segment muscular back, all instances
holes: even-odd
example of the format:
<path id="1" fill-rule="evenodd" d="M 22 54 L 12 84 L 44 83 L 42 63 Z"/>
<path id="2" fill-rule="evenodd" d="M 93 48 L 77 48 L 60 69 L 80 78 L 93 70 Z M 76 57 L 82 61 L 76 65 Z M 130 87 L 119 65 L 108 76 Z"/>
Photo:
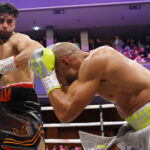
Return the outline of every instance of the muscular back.
<path id="1" fill-rule="evenodd" d="M 19 67 L 18 68 L 3 75 L 2 74 L 1 81 L 1 86 L 3 87 L 14 83 L 23 82 L 33 82 L 34 76 L 34 75 L 30 68 L 28 67 L 27 60 L 32 52 L 34 48 L 30 50 L 29 46 L 32 44 L 32 45 L 36 45 L 41 46 L 36 42 L 32 40 L 27 36 L 23 34 L 17 33 L 13 33 L 13 34 L 9 39 L 9 40 L 4 43 L 0 45 L 0 60 L 6 59 L 7 58 L 11 56 L 17 56 L 18 62 Z"/>
<path id="2" fill-rule="evenodd" d="M 94 52 L 87 57 L 81 66 L 79 73 L 79 79 L 80 81 L 85 80 L 90 80 L 90 78 L 96 74 L 95 78 L 99 84 L 98 88 L 97 89 L 97 93 L 106 99 L 112 102 L 116 105 L 116 107 L 122 116 L 125 117 L 127 116 L 136 110 L 150 100 L 150 72 L 145 68 L 141 65 L 134 61 L 130 60 L 110 47 L 105 46 L 95 50 Z M 82 79 L 82 77 L 89 78 L 87 79 Z"/>

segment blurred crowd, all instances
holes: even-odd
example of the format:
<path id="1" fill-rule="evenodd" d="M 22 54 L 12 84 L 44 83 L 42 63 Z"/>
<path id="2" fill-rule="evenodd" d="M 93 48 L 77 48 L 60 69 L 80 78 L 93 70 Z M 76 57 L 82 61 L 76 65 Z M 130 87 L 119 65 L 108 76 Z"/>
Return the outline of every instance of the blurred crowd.
<path id="1" fill-rule="evenodd" d="M 117 51 L 121 53 L 125 56 L 129 58 L 138 62 L 146 62 L 150 61 L 150 36 L 148 35 L 146 35 L 144 39 L 140 39 L 136 40 L 133 38 L 129 38 L 125 40 L 123 40 L 117 35 L 116 35 L 114 40 L 113 41 L 109 41 L 109 43 L 107 45 L 111 46 Z M 89 49 L 92 50 L 100 46 L 106 45 L 101 41 L 101 39 L 100 38 L 96 38 L 95 40 L 91 38 L 90 40 L 89 38 Z"/>
<path id="2" fill-rule="evenodd" d="M 120 35 L 116 35 L 114 38 L 114 40 L 112 40 L 105 42 L 102 41 L 101 38 L 89 38 L 89 50 L 92 50 L 100 46 L 107 45 L 111 46 L 116 50 L 123 54 L 125 56 L 129 58 L 138 62 L 146 62 L 150 61 L 150 36 L 148 35 L 147 35 L 142 39 L 138 39 L 130 38 L 123 40 L 118 36 Z M 76 44 L 78 47 L 82 47 L 80 45 L 80 42 L 74 37 L 73 37 L 66 41 Z M 46 46 L 46 37 L 44 37 L 39 41 L 42 45 Z M 54 38 L 54 43 L 61 42 L 57 40 L 59 39 Z"/>
<path id="3" fill-rule="evenodd" d="M 59 144 L 61 145 L 56 146 L 58 145 L 53 145 L 50 149 L 47 144 L 46 149 L 47 150 L 81 150 L 83 149 L 79 146 L 73 146 L 63 145 Z"/>

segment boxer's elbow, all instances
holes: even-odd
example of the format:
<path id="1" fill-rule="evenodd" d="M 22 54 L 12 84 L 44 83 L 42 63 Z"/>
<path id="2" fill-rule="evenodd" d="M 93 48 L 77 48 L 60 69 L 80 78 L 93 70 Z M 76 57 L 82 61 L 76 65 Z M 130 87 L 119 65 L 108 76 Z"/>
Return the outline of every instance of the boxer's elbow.
<path id="1" fill-rule="evenodd" d="M 66 115 L 62 115 L 64 116 L 59 118 L 60 122 L 65 123 L 66 123 L 70 122 L 74 120 L 74 117 L 73 116 L 69 116 L 68 114 Z"/>
<path id="2" fill-rule="evenodd" d="M 65 123 L 71 122 L 74 118 L 73 115 L 71 115 L 70 111 L 64 111 L 66 112 L 62 112 L 64 113 L 59 116 L 58 117 L 60 121 L 60 122 Z"/>
<path id="3" fill-rule="evenodd" d="M 63 112 L 64 113 L 61 113 L 60 117 L 59 115 L 59 120 L 63 123 L 65 123 L 73 121 L 78 115 L 79 114 L 78 109 L 75 108 L 77 107 L 73 107 L 76 105 L 72 104 L 69 104 L 65 109 Z"/>
<path id="4" fill-rule="evenodd" d="M 68 117 L 64 116 L 63 117 L 59 117 L 60 122 L 63 123 L 67 123 L 71 121 Z"/>
<path id="5" fill-rule="evenodd" d="M 39 42 L 32 40 L 30 43 L 29 48 L 31 53 L 36 50 L 40 48 L 44 48 L 43 45 L 42 46 Z"/>

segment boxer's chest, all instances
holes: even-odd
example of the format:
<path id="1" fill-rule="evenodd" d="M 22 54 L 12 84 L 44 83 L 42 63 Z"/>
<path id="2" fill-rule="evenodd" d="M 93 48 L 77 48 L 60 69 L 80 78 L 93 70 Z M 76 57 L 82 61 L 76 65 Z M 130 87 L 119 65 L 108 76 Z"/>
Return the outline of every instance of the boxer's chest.
<path id="1" fill-rule="evenodd" d="M 8 40 L 8 41 L 2 44 L 0 44 L 0 59 L 4 59 L 14 55 L 17 55 L 17 51 L 14 45 L 11 41 Z"/>

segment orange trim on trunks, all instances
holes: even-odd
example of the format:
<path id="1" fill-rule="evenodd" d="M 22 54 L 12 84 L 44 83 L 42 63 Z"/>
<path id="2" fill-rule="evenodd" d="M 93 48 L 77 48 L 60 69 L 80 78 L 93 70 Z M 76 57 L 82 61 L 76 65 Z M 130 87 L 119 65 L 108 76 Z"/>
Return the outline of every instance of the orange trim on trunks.
<path id="1" fill-rule="evenodd" d="M 37 141 L 40 136 L 42 132 L 42 126 L 41 124 L 37 132 L 31 140 L 24 141 L 20 141 L 9 138 L 5 138 L 3 142 L 3 143 L 8 144 L 13 144 L 26 146 L 30 146 L 34 145 L 36 141 Z"/>

